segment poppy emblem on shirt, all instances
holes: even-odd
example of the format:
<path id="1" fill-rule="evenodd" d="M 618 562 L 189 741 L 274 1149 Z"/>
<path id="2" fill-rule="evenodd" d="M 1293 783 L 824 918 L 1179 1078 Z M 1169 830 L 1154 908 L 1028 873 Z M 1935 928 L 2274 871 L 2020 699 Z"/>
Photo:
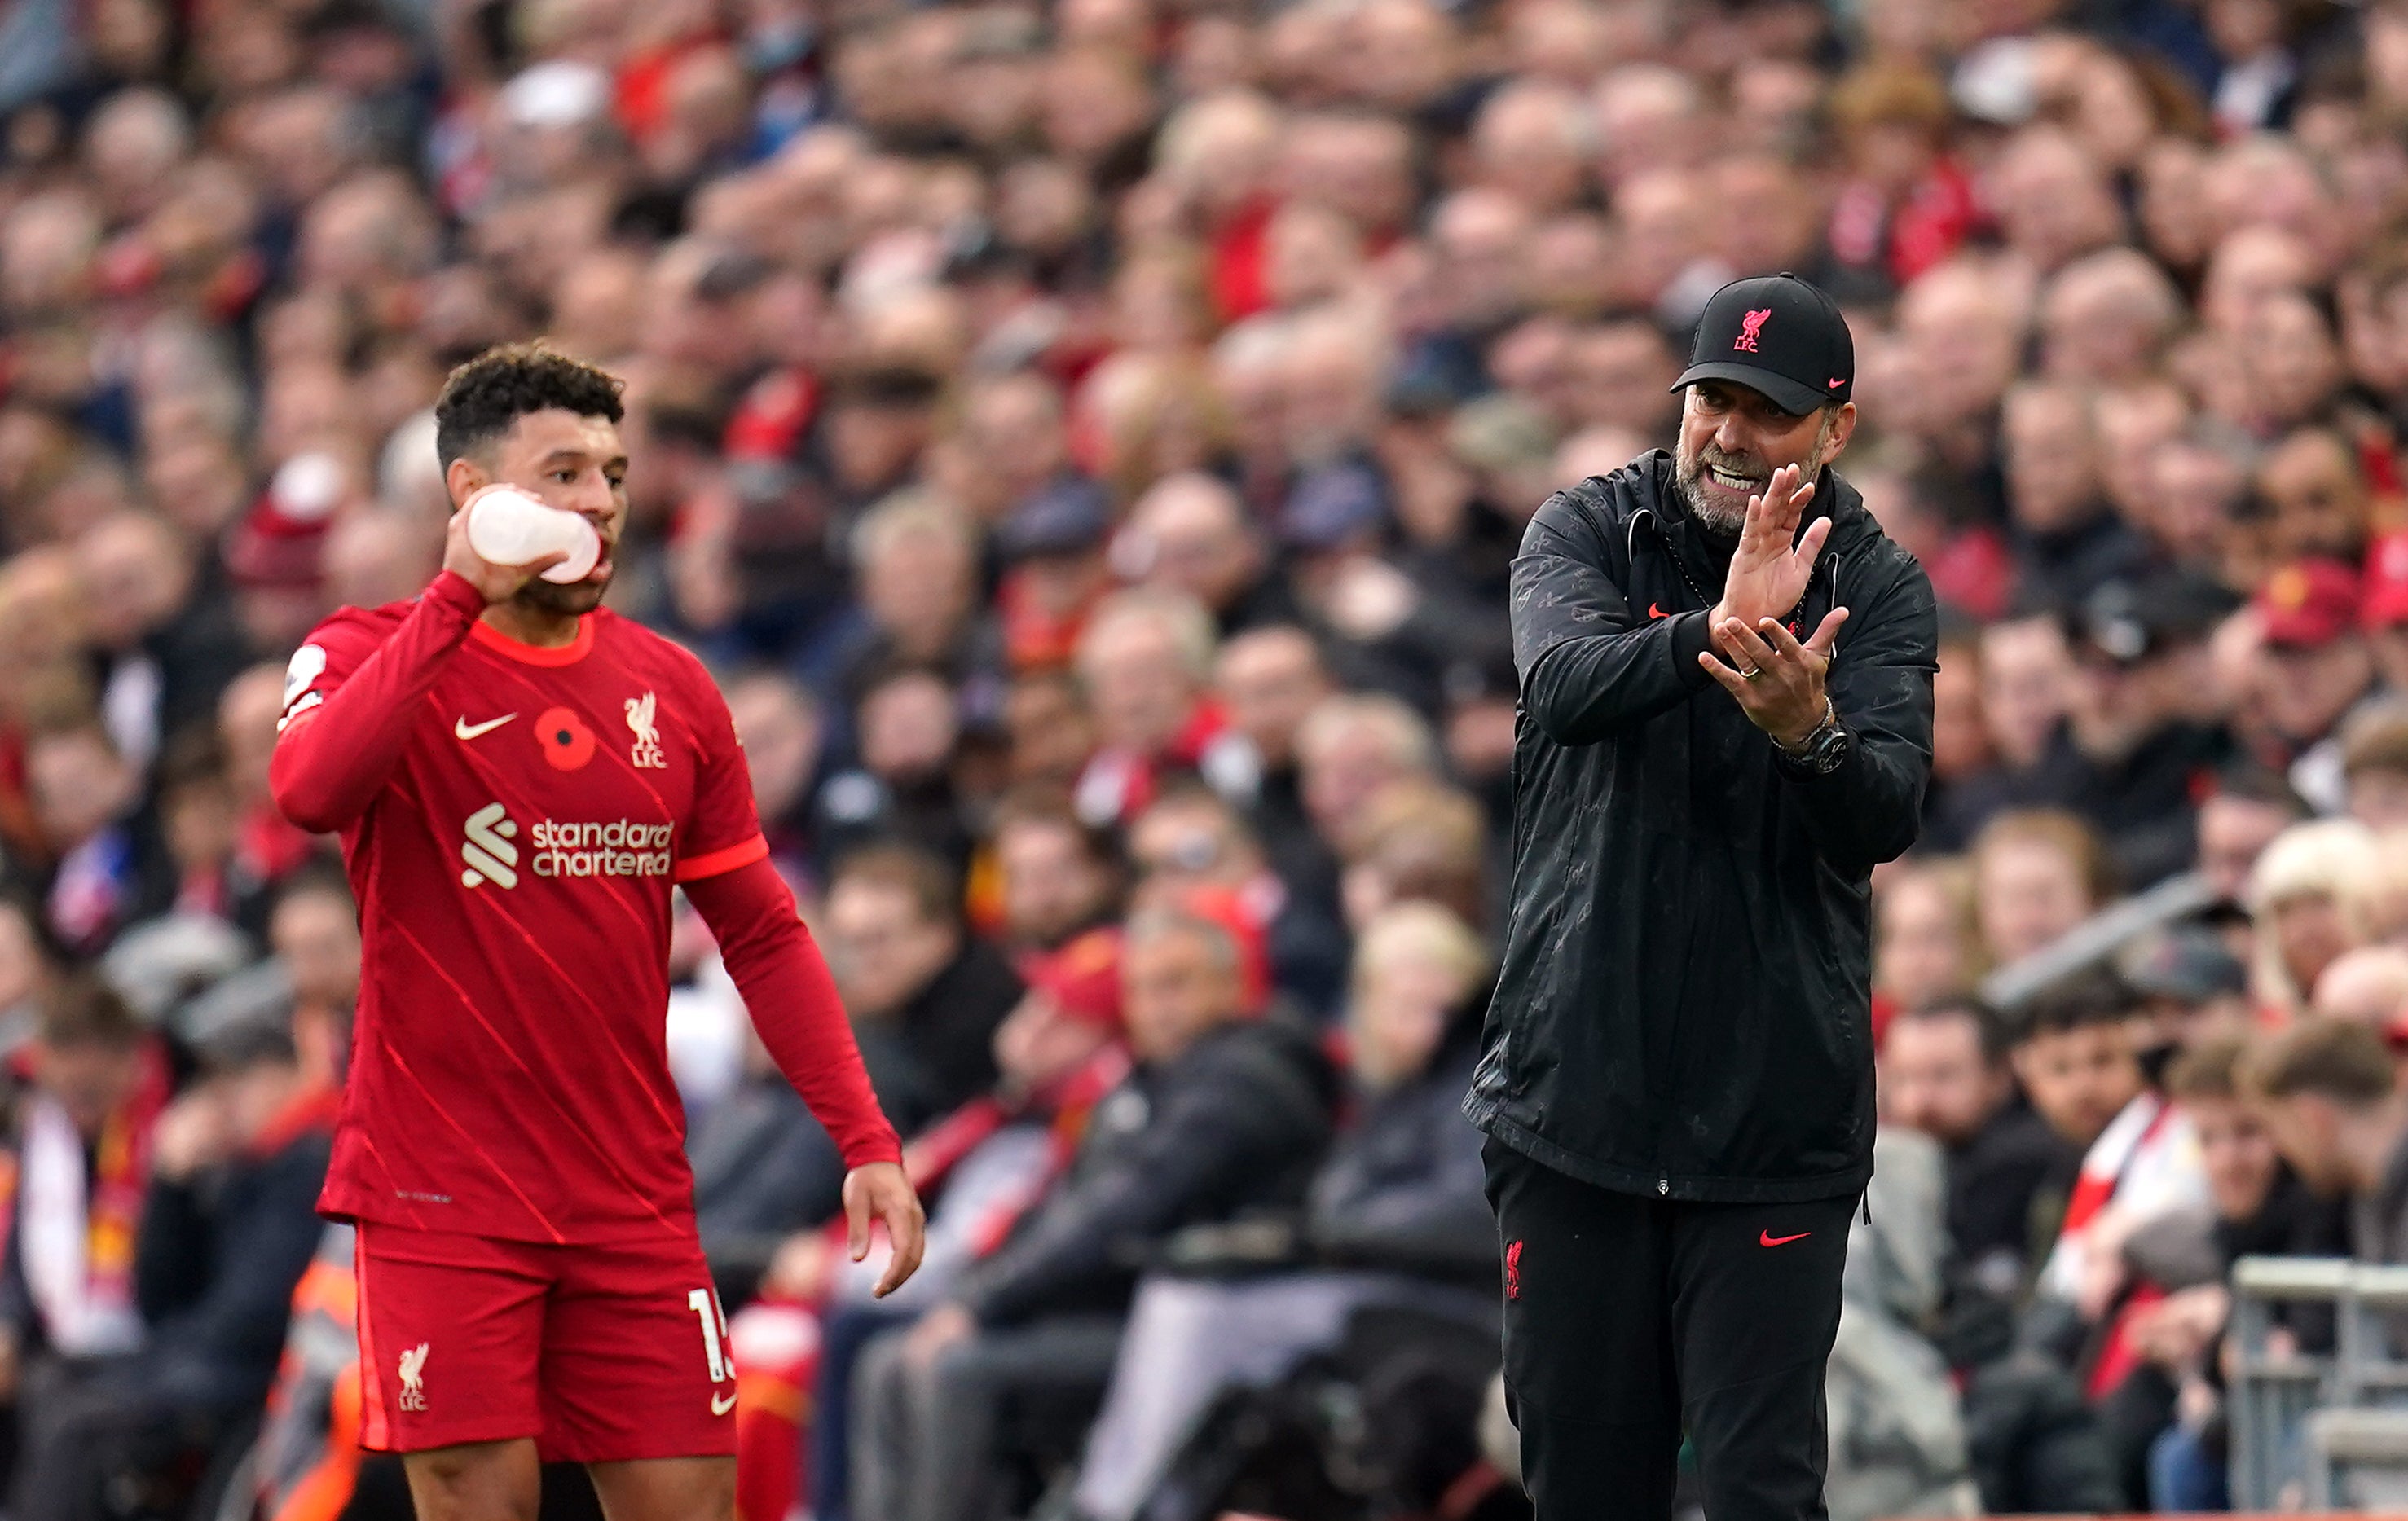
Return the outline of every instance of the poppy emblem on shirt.
<path id="1" fill-rule="evenodd" d="M 533 728 L 546 760 L 554 769 L 566 772 L 580 770 L 591 761 L 596 746 L 596 739 L 591 729 L 574 710 L 565 706 L 555 706 L 541 713 Z"/>

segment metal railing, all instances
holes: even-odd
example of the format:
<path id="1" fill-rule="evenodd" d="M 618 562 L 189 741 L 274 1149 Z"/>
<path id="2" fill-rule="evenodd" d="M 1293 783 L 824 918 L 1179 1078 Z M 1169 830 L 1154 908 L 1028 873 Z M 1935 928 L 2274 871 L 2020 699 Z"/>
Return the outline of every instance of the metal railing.
<path id="1" fill-rule="evenodd" d="M 2408 1491 L 2408 1360 L 2396 1329 L 2408 1329 L 2408 1267 L 2356 1263 L 2335 1258 L 2248 1258 L 2236 1264 L 2232 1276 L 2232 1360 L 2229 1395 L 2231 1490 L 2235 1510 L 2335 1510 L 2398 1505 Z M 2274 1334 L 2276 1307 L 2300 1304 L 2329 1305 L 2335 1316 L 2336 1340 L 2330 1352 L 2304 1353 Z"/>

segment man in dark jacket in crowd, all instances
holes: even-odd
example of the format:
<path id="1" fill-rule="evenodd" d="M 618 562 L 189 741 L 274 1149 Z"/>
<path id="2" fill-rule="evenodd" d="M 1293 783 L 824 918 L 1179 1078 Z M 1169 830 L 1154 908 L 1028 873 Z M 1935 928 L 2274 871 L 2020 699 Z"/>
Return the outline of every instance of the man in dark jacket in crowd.
<path id="1" fill-rule="evenodd" d="M 865 1521 L 950 1521 L 985 1514 L 1007 1403 L 1032 1391 L 1099 1391 L 1112 1366 L 1124 1314 L 1147 1252 L 1182 1228 L 1296 1203 L 1328 1140 L 1329 1073 L 1308 1031 L 1259 1016 L 1269 993 L 1259 940 L 1226 895 L 1197 891 L 1137 913 L 1125 930 L 1123 958 L 1125 1013 L 1137 1071 L 1096 1106 L 1072 1167 L 1000 1250 L 982 1262 L 910 1331 L 885 1338 L 867 1352 L 856 1378 L 853 1515 Z"/>
<path id="2" fill-rule="evenodd" d="M 1874 1116 L 1870 1027 L 1870 871 L 1912 844 L 1930 767 L 1937 611 L 1928 579 L 1828 467 L 1854 433 L 1852 339 L 1828 296 L 1786 276 L 1735 282 L 1710 300 L 1694 344 L 1677 454 L 1653 453 L 1552 498 L 1535 515 L 1513 568 L 1512 615 L 1521 689 L 1513 901 L 1484 1059 L 1466 1110 L 1488 1135 L 1489 1189 L 1504 1238 L 1506 1379 L 1539 1519 L 1669 1515 L 1683 1429 L 1695 1448 L 1709 1516 L 1820 1517 L 1825 1467 L 1824 1376 L 1839 1312 L 1849 1218 L 1870 1176 Z"/>
<path id="3" fill-rule="evenodd" d="M 284 1028 L 265 1025 L 230 1031 L 203 1054 L 208 1075 L 162 1115 L 154 1143 L 154 1171 L 138 1238 L 134 1287 L 148 1333 L 142 1350 L 64 1371 L 56 1386 L 28 1391 L 24 1408 L 34 1414 L 15 1485 L 14 1514 L 71 1521 L 104 1515 L 104 1494 L 122 1474 L 154 1476 L 179 1453 L 208 1453 L 260 1409 L 278 1366 L 294 1286 L 308 1264 L 322 1231 L 314 1208 L 328 1160 L 337 1095 L 305 1072 Z"/>
<path id="4" fill-rule="evenodd" d="M 2032 1215 L 2035 1195 L 2053 1178 L 2071 1177 L 2080 1153 L 2056 1135 L 2018 1092 L 2008 1058 L 2009 1036 L 2002 1018 L 1985 1006 L 1967 1001 L 1899 1012 L 1884 1035 L 1882 1071 L 1884 1116 L 1929 1135 L 1942 1145 L 1946 1159 L 1946 1229 L 1960 1275 L 2003 1300 L 2018 1296 L 2033 1266 Z"/>
<path id="5" fill-rule="evenodd" d="M 1347 1025 L 1355 1116 L 1314 1181 L 1299 1219 L 1197 1228 L 1172 1243 L 1166 1270 L 1149 1275 L 1139 1292 L 1107 1400 L 1082 1468 L 1075 1504 L 1081 1521 L 1127 1521 L 1166 1512 L 1159 1487 L 1180 1449 L 1225 1390 L 1274 1385 L 1310 1354 L 1338 1345 L 1358 1311 L 1390 1304 L 1495 1332 L 1497 1309 L 1494 1227 L 1484 1201 L 1479 1136 L 1459 1108 L 1476 1057 L 1488 964 L 1476 933 L 1447 909 L 1418 902 L 1388 908 L 1369 923 L 1357 949 Z M 1168 1505 L 1172 1513 L 1199 1514 L 1203 1497 L 1186 1494 Z"/>
<path id="6" fill-rule="evenodd" d="M 2057 800 L 2087 817 L 2103 835 L 2123 882 L 2138 890 L 2189 866 L 2195 854 L 2197 803 L 2206 782 L 2234 750 L 2228 732 L 2198 717 L 2206 641 L 2232 607 L 2234 598 L 2203 576 L 2170 571 L 2138 581 L 2111 581 L 2091 593 L 2071 619 L 2069 642 L 2078 661 L 2072 709 L 2059 743 L 2069 753 L 2065 777 L 2078 785 Z"/>
<path id="7" fill-rule="evenodd" d="M 999 954 L 963 927 L 956 877 L 939 858 L 912 846 L 877 846 L 856 850 L 837 865 L 824 911 L 830 963 L 882 1106 L 905 1137 L 990 1088 L 997 1076 L 992 1051 L 993 1035 L 1021 997 L 1022 985 Z M 809 1215 L 788 1222 L 788 1230 L 808 1222 Z"/>

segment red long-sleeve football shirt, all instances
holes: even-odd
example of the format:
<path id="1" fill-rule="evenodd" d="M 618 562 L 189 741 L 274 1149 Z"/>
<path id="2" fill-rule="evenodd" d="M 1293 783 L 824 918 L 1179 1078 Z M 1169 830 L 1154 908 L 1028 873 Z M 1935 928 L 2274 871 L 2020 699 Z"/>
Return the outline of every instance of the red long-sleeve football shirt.
<path id="1" fill-rule="evenodd" d="M 322 1209 L 331 1215 L 535 1242 L 609 1242 L 693 1230 L 692 1180 L 664 1041 L 671 888 L 682 884 L 712 930 L 767 1047 L 853 1166 L 900 1158 L 896 1139 L 875 1102 L 832 980 L 767 857 L 725 702 L 697 661 L 675 645 L 606 610 L 585 616 L 567 647 L 526 647 L 480 623 L 481 596 L 448 572 L 413 603 L 337 612 L 293 659 L 272 780 L 279 805 L 304 828 L 337 832 L 361 913 L 365 966 L 350 1079 Z"/>

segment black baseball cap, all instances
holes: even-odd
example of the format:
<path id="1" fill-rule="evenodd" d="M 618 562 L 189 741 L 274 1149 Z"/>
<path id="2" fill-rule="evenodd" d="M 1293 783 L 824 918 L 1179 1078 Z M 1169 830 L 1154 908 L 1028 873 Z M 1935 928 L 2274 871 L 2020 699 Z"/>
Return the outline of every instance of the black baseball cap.
<path id="1" fill-rule="evenodd" d="M 1854 376 L 1854 342 L 1839 307 L 1824 291 L 1786 271 L 1778 276 L 1745 278 L 1723 286 L 1707 302 L 1696 334 L 1690 363 L 1671 389 L 1676 392 L 1702 379 L 1727 380 L 1758 391 L 1787 413 L 1803 415 L 1851 398 Z"/>

